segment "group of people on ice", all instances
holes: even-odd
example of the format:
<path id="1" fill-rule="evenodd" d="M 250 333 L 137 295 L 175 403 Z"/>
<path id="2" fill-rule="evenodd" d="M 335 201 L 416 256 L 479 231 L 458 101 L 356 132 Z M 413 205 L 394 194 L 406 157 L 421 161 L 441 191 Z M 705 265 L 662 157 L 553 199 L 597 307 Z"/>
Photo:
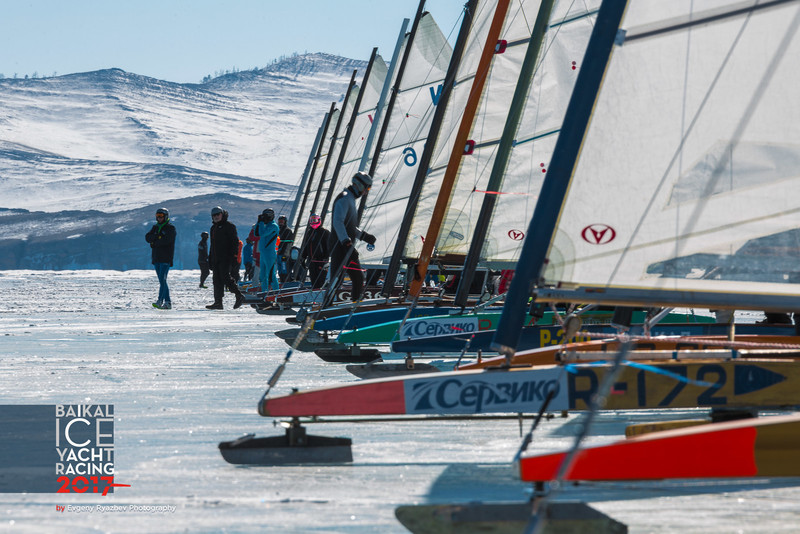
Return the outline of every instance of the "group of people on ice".
<path id="1" fill-rule="evenodd" d="M 239 239 L 235 225 L 228 220 L 228 212 L 217 205 L 211 210 L 212 224 L 209 232 L 202 232 L 198 248 L 198 264 L 200 268 L 200 288 L 206 288 L 205 281 L 211 274 L 215 301 L 205 307 L 212 310 L 223 309 L 223 298 L 226 287 L 235 297 L 234 309 L 241 307 L 245 300 L 238 283 L 240 266 L 244 260 L 245 270 L 244 279 L 263 291 L 278 290 L 283 282 L 293 279 L 294 262 L 291 256 L 294 232 L 287 225 L 287 218 L 281 214 L 276 221 L 273 208 L 266 208 L 252 227 L 244 245 Z M 362 172 L 353 175 L 352 182 L 333 200 L 331 222 L 332 232 L 322 227 L 322 218 L 316 214 L 310 215 L 304 246 L 299 250 L 300 271 L 308 271 L 312 287 L 319 290 L 325 284 L 327 276 L 326 264 L 330 263 L 332 284 L 339 285 L 345 273 L 352 279 L 352 300 L 360 299 L 365 277 L 354 245 L 358 239 L 374 246 L 376 240 L 374 236 L 358 228 L 358 209 L 355 201 L 371 188 L 373 178 Z M 171 309 L 172 305 L 167 282 L 168 270 L 172 267 L 177 233 L 169 218 L 169 210 L 160 207 L 156 213 L 156 223 L 144 237 L 151 247 L 151 257 L 159 282 L 159 295 L 153 306 L 160 309 Z"/>

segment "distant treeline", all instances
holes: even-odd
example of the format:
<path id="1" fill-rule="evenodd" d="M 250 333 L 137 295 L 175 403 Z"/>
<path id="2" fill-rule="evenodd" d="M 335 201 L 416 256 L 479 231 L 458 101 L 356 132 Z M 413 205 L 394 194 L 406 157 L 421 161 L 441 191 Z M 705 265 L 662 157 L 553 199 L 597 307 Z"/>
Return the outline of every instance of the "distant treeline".
<path id="1" fill-rule="evenodd" d="M 237 66 L 230 69 L 214 71 L 213 75 L 209 74 L 202 78 L 201 83 L 207 83 L 216 78 L 227 75 L 234 74 L 241 72 L 250 72 L 255 73 L 262 69 L 290 58 L 294 58 L 300 55 L 298 52 L 293 52 L 290 56 L 282 55 L 279 57 L 274 59 L 264 67 L 255 67 L 252 69 L 245 71 L 241 71 Z M 303 54 L 307 54 L 307 51 Z"/>
<path id="2" fill-rule="evenodd" d="M 55 71 L 49 76 L 45 75 L 40 76 L 37 71 L 30 75 L 26 74 L 20 78 L 22 79 L 35 79 L 40 78 L 55 77 L 59 74 Z M 11 79 L 20 79 L 18 73 L 14 73 Z M 0 79 L 4 79 L 7 77 L 2 73 L 0 73 Z"/>

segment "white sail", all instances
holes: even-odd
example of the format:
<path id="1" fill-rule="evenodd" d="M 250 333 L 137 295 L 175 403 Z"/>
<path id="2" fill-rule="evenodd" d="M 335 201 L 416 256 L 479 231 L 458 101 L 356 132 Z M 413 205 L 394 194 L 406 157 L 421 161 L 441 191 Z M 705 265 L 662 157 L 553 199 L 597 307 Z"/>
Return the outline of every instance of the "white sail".
<path id="1" fill-rule="evenodd" d="M 307 185 L 309 192 L 302 209 L 299 213 L 297 219 L 298 223 L 295 231 L 294 244 L 299 247 L 303 244 L 303 239 L 307 229 L 308 220 L 312 212 L 312 207 L 318 192 L 324 166 L 327 159 L 333 137 L 334 126 L 339 119 L 340 110 L 336 109 L 329 119 L 329 125 L 324 137 L 321 141 L 322 147 L 320 154 L 313 168 L 313 174 L 309 176 L 310 183 Z M 323 189 L 319 203 L 321 207 L 326 192 Z"/>
<path id="2" fill-rule="evenodd" d="M 800 4 L 786 1 L 769 8 L 758 7 L 759 2 L 725 2 L 717 0 L 631 0 L 622 27 L 627 32 L 621 46 L 615 46 L 558 222 L 556 233 L 548 253 L 547 283 L 571 286 L 749 295 L 800 295 L 800 120 L 800 34 Z M 741 7 L 736 15 L 726 17 L 726 11 Z"/>
<path id="3" fill-rule="evenodd" d="M 404 257 L 419 257 L 425 235 L 426 235 L 454 143 L 483 49 L 497 6 L 497 1 L 480 1 L 477 5 L 461 61 L 458 67 L 454 85 L 435 145 L 434 152 L 423 189 L 417 202 L 415 214 L 404 252 Z M 508 103 L 498 101 L 494 104 L 499 107 L 506 107 Z M 456 231 L 459 239 L 467 235 Z M 535 9 L 530 24 L 535 20 Z"/>
<path id="4" fill-rule="evenodd" d="M 314 207 L 316 213 L 323 216 L 323 220 L 330 224 L 329 217 L 333 200 L 341 187 L 344 178 L 337 172 L 337 166 L 340 158 L 340 154 L 343 149 L 348 130 L 348 126 L 355 109 L 355 103 L 361 90 L 359 85 L 355 83 L 350 91 L 349 99 L 345 94 L 342 103 L 342 109 L 339 117 L 340 123 L 331 148 L 327 156 L 329 163 L 322 177 L 321 195 Z M 329 196 L 328 207 L 324 206 Z M 334 176 L 337 181 L 333 183 Z"/>
<path id="5" fill-rule="evenodd" d="M 381 55 L 376 55 L 369 78 L 361 88 L 363 94 L 345 155 L 340 172 L 340 185 L 348 184 L 358 168 L 365 150 L 369 151 L 371 147 L 366 145 L 376 114 L 378 103 L 384 83 L 388 74 L 388 68 Z M 371 157 L 371 152 L 367 157 Z M 367 164 L 371 161 L 367 159 Z"/>
<path id="6" fill-rule="evenodd" d="M 398 230 L 402 222 L 411 188 L 418 166 L 440 91 L 452 54 L 451 46 L 429 13 L 425 13 L 420 20 L 391 116 L 384 117 L 389 122 L 373 184 L 360 225 L 378 238 L 374 251 L 367 251 L 363 244 L 358 246 L 362 263 L 384 263 L 391 256 Z"/>
<path id="7" fill-rule="evenodd" d="M 497 268 L 513 268 L 519 256 L 527 225 L 533 213 L 544 178 L 548 169 L 553 150 L 593 27 L 600 0 L 577 4 L 560 2 L 555 6 L 519 126 L 487 234 L 480 260 L 482 264 Z M 459 195 L 451 203 L 451 212 L 460 214 L 460 219 L 475 221 L 479 213 L 488 177 L 485 172 L 460 179 L 458 189 Z M 485 165 L 475 164 L 473 168 L 482 170 Z M 475 159 L 480 157 L 489 158 L 482 151 Z M 455 252 L 464 252 L 460 246 Z M 449 215 L 452 221 L 458 218 Z"/>

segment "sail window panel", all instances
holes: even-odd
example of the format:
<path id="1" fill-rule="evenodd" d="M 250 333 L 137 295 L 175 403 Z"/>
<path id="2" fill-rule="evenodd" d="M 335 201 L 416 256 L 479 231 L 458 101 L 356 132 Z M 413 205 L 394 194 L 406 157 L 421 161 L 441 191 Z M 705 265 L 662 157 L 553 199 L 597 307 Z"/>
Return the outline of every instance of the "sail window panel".
<path id="1" fill-rule="evenodd" d="M 800 181 L 800 106 L 795 94 L 800 82 L 800 8 L 797 2 L 623 44 L 615 47 L 548 255 L 547 282 L 590 286 L 731 292 L 778 291 L 800 295 L 800 239 L 800 196 L 794 194 Z M 631 1 L 624 25 L 655 21 L 649 7 L 663 6 L 671 17 L 691 14 L 675 12 L 678 6 L 699 10 L 720 6 L 718 2 L 671 2 Z"/>

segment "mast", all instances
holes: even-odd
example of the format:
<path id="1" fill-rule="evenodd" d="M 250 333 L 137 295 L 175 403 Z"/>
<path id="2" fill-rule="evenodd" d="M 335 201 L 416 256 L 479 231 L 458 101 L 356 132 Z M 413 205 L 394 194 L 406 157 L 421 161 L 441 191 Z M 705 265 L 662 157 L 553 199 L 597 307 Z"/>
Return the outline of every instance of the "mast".
<path id="1" fill-rule="evenodd" d="M 306 198 L 309 193 L 311 184 L 310 172 L 315 160 L 323 135 L 323 131 L 329 115 L 325 113 L 322 123 L 319 128 L 313 145 L 308 158 L 301 181 L 298 187 L 298 192 L 289 217 L 290 228 L 295 228 L 292 232 L 293 238 L 296 232 L 296 228 L 299 221 L 295 221 L 295 216 L 301 214 L 305 203 Z M 301 208 L 298 210 L 298 205 Z"/>
<path id="2" fill-rule="evenodd" d="M 319 199 L 322 193 L 323 186 L 332 155 L 334 151 L 339 132 L 346 110 L 347 105 L 352 91 L 355 85 L 355 77 L 357 72 L 355 69 L 352 74 L 346 94 L 336 126 L 335 126 L 328 153 L 323 169 L 322 176 L 319 183 L 315 199 L 312 205 L 312 212 L 316 212 Z M 321 215 L 324 221 L 324 212 Z M 330 189 L 327 194 L 330 195 Z"/>
<path id="3" fill-rule="evenodd" d="M 555 0 L 544 0 L 541 4 L 521 69 L 520 75 L 513 98 L 486 190 L 490 193 L 484 197 L 476 226 L 467 256 L 465 260 L 454 303 L 462 307 L 466 306 L 467 298 L 488 231 L 491 215 L 495 208 L 497 197 L 492 193 L 500 190 L 528 95 Z"/>
<path id="4" fill-rule="evenodd" d="M 531 290 L 544 270 L 547 251 L 555 230 L 556 222 L 563 204 L 589 122 L 611 55 L 613 46 L 628 0 L 605 0 L 601 7 L 564 120 L 564 125 L 555 146 L 549 170 L 545 179 L 531 220 L 512 282 L 506 297 L 500 321 L 492 343 L 492 348 L 508 356 L 515 354 Z"/>
<path id="5" fill-rule="evenodd" d="M 402 23 L 390 64 L 379 98 L 377 105 L 374 119 L 366 140 L 363 155 L 358 167 L 359 171 L 363 171 L 366 167 L 371 147 L 376 133 L 384 112 L 384 107 L 386 103 L 386 98 L 392 85 L 392 79 L 396 70 L 397 63 L 410 19 L 405 18 Z M 359 220 L 364 209 L 359 209 Z"/>
<path id="6" fill-rule="evenodd" d="M 325 115 L 321 134 L 307 184 L 306 191 L 301 204 L 298 217 L 302 217 L 304 213 L 306 203 L 308 202 L 310 196 L 317 167 L 324 145 L 324 140 L 327 134 L 335 109 L 335 102 L 332 102 L 330 109 Z M 299 276 L 301 262 L 297 261 L 295 264 L 292 276 L 295 279 Z M 300 227 L 298 224 L 302 222 L 298 218 L 298 223 L 293 230 L 292 239 L 295 240 Z M 305 248 L 307 241 L 305 231 L 300 249 Z"/>
<path id="7" fill-rule="evenodd" d="M 368 174 L 373 178 L 378 162 L 378 157 L 381 151 L 392 113 L 405 69 L 409 58 L 415 35 L 416 35 L 420 20 L 422 18 L 425 0 L 420 0 L 412 27 L 398 70 L 398 74 L 396 79 L 387 105 L 386 116 L 387 118 L 381 126 L 381 130 L 377 140 L 372 160 Z M 366 203 L 369 191 L 365 191 L 360 200 L 357 219 L 360 222 Z M 395 53 L 399 52 L 399 47 L 397 47 Z"/>
<path id="8" fill-rule="evenodd" d="M 347 148 L 348 147 L 354 126 L 363 97 L 373 66 L 377 53 L 378 48 L 374 47 L 362 82 L 362 86 L 358 93 L 342 144 L 326 198 L 325 202 L 321 211 L 321 215 L 323 222 L 327 212 L 342 166 Z"/>
<path id="9" fill-rule="evenodd" d="M 488 77 L 491 62 L 496 52 L 496 48 L 509 6 L 511 0 L 499 0 L 487 37 L 456 137 L 433 213 L 409 290 L 409 294 L 415 298 L 419 295 L 444 217 L 463 154 L 483 92 L 485 82 Z"/>
<path id="10" fill-rule="evenodd" d="M 382 295 L 388 298 L 395 283 L 399 270 L 400 264 L 416 207 L 434 150 L 435 140 L 438 136 L 444 116 L 455 82 L 458 66 L 461 60 L 472 24 L 472 20 L 478 0 L 469 0 L 465 7 L 464 16 L 446 75 L 443 83 L 441 96 L 436 108 L 425 147 L 421 156 L 398 236 L 384 280 Z"/>

